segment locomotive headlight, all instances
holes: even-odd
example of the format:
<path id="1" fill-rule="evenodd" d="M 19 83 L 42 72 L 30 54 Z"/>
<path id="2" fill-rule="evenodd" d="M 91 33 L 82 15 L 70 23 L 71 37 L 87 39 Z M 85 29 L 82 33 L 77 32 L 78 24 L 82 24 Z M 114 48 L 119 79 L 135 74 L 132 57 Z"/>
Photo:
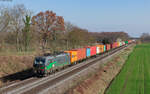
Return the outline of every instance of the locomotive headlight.
<path id="1" fill-rule="evenodd" d="M 40 64 L 42 64 L 41 60 L 39 63 Z"/>
<path id="2" fill-rule="evenodd" d="M 34 64 L 37 64 L 36 60 L 35 62 L 34 60 Z"/>

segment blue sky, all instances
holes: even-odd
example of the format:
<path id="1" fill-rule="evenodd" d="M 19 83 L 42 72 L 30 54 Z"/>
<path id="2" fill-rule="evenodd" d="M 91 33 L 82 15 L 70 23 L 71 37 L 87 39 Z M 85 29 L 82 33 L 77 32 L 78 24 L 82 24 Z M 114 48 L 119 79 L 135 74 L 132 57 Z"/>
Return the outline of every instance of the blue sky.
<path id="1" fill-rule="evenodd" d="M 33 11 L 34 13 L 35 14 L 41 11 L 51 10 L 55 12 L 57 15 L 62 16 L 64 17 L 65 21 L 69 21 L 74 24 L 82 28 L 88 29 L 90 31 L 94 32 L 98 32 L 107 31 L 105 32 L 114 31 L 123 31 L 128 32 L 130 36 L 137 37 L 141 35 L 144 32 L 150 33 L 150 0 L 12 0 L 12 2 L 2 1 L 0 1 L 0 5 L 5 5 L 9 6 L 17 4 L 24 4 L 26 8 L 27 8 Z"/>

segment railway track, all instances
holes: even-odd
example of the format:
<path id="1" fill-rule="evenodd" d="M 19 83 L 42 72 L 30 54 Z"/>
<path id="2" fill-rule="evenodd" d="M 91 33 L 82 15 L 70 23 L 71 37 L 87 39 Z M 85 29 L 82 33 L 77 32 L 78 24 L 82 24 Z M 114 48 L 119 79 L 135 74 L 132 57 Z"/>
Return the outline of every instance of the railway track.
<path id="1" fill-rule="evenodd" d="M 50 88 L 52 88 L 58 84 L 59 84 L 63 81 L 75 74 L 76 74 L 81 71 L 92 65 L 106 57 L 115 53 L 118 51 L 119 51 L 124 48 L 126 47 L 124 46 L 119 48 L 118 48 L 106 53 L 101 55 L 96 58 L 90 59 L 81 63 L 75 65 L 71 67 L 66 68 L 63 70 L 52 74 L 46 77 L 42 78 L 38 78 L 34 77 L 20 82 L 11 84 L 7 86 L 0 88 L 0 94 L 36 94 L 40 93 L 42 94 L 46 92 Z"/>

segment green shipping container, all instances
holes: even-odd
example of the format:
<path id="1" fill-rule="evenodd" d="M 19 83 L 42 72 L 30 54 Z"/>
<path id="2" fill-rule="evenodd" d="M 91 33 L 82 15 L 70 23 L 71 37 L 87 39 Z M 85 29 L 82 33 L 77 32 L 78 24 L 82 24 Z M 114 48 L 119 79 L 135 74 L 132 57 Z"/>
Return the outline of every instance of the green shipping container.
<path id="1" fill-rule="evenodd" d="M 122 42 L 120 42 L 120 46 L 122 46 Z"/>
<path id="2" fill-rule="evenodd" d="M 104 53 L 106 50 L 106 45 L 104 45 Z"/>
<path id="3" fill-rule="evenodd" d="M 125 44 L 128 44 L 128 41 L 125 41 Z"/>

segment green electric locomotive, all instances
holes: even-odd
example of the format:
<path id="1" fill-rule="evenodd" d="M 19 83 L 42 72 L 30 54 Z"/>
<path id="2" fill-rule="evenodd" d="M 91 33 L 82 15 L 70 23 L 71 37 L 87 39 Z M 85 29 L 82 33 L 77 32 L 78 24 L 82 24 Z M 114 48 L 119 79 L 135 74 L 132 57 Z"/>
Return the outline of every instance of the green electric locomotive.
<path id="1" fill-rule="evenodd" d="M 36 57 L 34 61 L 33 67 L 34 67 L 35 74 L 39 75 L 40 76 L 45 76 L 51 73 L 64 67 L 70 65 L 70 57 L 68 53 L 60 53 L 62 54 L 55 55 L 41 56 Z"/>

